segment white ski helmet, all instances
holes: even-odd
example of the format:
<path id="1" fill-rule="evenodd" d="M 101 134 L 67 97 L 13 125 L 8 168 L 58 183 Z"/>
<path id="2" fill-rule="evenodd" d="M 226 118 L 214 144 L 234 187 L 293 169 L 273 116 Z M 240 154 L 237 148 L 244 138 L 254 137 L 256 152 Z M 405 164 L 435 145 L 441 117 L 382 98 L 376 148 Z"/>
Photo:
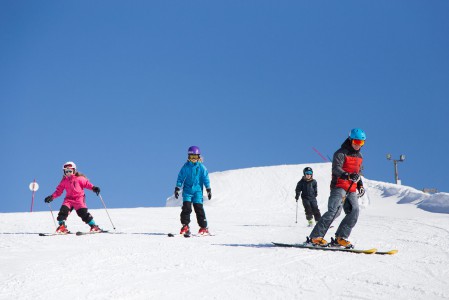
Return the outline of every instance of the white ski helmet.
<path id="1" fill-rule="evenodd" d="M 63 170 L 69 168 L 76 169 L 76 164 L 74 162 L 70 161 L 69 161 L 65 163 L 62 168 Z"/>

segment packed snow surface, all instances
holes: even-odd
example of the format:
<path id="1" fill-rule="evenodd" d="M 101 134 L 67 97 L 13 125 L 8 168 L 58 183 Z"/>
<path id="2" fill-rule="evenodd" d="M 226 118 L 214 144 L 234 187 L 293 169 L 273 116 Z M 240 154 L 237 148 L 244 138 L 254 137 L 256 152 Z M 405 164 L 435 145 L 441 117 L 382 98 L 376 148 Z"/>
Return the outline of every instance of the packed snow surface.
<path id="1" fill-rule="evenodd" d="M 75 235 L 40 237 L 38 232 L 53 232 L 55 228 L 50 211 L 27 213 L 0 213 L 0 299 L 284 299 L 449 299 L 449 193 L 428 195 L 409 187 L 363 179 L 367 192 L 360 200 L 362 211 L 350 239 L 358 248 L 399 249 L 398 254 L 391 256 L 357 254 L 274 247 L 270 242 L 293 243 L 303 242 L 312 229 L 307 227 L 301 202 L 297 208 L 294 190 L 305 166 L 312 166 L 319 190 L 318 202 L 322 213 L 326 211 L 331 169 L 330 163 L 252 168 L 210 174 L 213 196 L 212 201 L 204 201 L 210 230 L 215 236 L 186 238 L 181 237 L 167 238 L 167 233 L 177 233 L 180 228 L 179 218 L 181 199 L 167 198 L 167 207 L 109 209 L 109 214 L 115 226 L 115 232 L 104 209 L 90 210 L 97 223 L 116 234 Z M 87 231 L 88 227 L 73 212 L 66 223 L 71 231 Z M 333 236 L 343 214 L 334 223 L 326 238 Z M 53 214 L 57 214 L 62 197 L 52 202 Z M 199 229 L 193 212 L 191 226 L 194 233 Z M 100 201 L 89 192 L 87 202 Z M 102 191 L 105 202 L 111 191 Z"/>

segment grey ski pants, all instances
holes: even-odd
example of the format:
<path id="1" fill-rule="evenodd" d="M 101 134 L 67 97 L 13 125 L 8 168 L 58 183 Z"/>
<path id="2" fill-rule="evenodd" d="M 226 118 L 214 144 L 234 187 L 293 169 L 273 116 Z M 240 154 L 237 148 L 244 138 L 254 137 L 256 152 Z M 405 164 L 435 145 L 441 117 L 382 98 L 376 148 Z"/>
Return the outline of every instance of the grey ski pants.
<path id="1" fill-rule="evenodd" d="M 346 193 L 345 189 L 339 188 L 332 188 L 330 194 L 328 201 L 328 210 L 317 223 L 310 234 L 310 238 L 324 237 L 328 229 L 336 218 L 341 214 L 342 207 L 346 215 L 341 222 L 336 232 L 336 237 L 348 238 L 353 228 L 357 222 L 359 214 L 359 207 L 357 193 L 349 193 L 343 205 L 342 204 L 342 200 Z"/>

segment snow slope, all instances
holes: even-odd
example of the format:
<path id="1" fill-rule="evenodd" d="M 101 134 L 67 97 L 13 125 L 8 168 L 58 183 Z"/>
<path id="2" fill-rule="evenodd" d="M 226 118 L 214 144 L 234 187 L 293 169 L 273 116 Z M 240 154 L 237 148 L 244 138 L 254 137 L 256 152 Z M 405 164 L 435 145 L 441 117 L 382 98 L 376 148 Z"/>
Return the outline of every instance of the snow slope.
<path id="1" fill-rule="evenodd" d="M 426 195 L 412 188 L 363 179 L 368 193 L 360 200 L 363 208 L 358 222 L 350 238 L 359 248 L 399 249 L 396 256 L 364 255 L 272 247 L 271 242 L 302 242 L 310 232 L 300 205 L 296 224 L 296 203 L 294 199 L 294 189 L 305 165 L 288 165 L 235 170 L 210 174 L 214 199 L 205 203 L 210 229 L 216 236 L 186 239 L 181 237 L 167 238 L 166 233 L 179 231 L 179 201 L 169 197 L 166 208 L 109 209 L 109 213 L 119 233 L 82 236 L 70 235 L 66 236 L 38 237 L 37 232 L 50 232 L 55 230 L 50 212 L 17 213 L 0 213 L 0 299 L 280 299 L 314 299 L 318 298 L 353 299 L 449 299 L 449 220 L 448 216 L 449 194 Z M 312 164 L 319 187 L 319 206 L 324 214 L 329 193 L 330 163 Z M 107 229 L 113 228 L 104 210 L 91 210 L 98 224 Z M 73 231 L 88 229 L 74 213 L 69 217 L 68 226 Z M 52 204 L 55 211 L 62 202 L 59 198 Z M 199 230 L 193 214 L 192 230 Z M 100 200 L 88 195 L 87 203 Z M 327 236 L 331 237 L 337 228 L 331 228 Z M 107 202 L 107 192 L 103 196 Z"/>

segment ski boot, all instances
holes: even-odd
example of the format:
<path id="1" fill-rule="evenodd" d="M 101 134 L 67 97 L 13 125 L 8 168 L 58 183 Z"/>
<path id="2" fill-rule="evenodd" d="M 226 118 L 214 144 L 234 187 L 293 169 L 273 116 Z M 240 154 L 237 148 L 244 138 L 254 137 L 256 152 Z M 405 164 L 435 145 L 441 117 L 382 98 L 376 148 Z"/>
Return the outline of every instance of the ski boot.
<path id="1" fill-rule="evenodd" d="M 56 229 L 56 233 L 59 234 L 68 234 L 69 232 L 66 226 L 65 227 L 65 223 L 61 223 L 63 224 L 60 224 L 58 228 Z"/>
<path id="2" fill-rule="evenodd" d="M 100 226 L 96 225 L 91 225 L 90 232 L 94 233 L 95 232 L 102 232 L 103 230 L 98 227 Z"/>
<path id="3" fill-rule="evenodd" d="M 336 237 L 336 239 L 331 238 L 331 246 L 334 247 L 342 247 L 347 249 L 351 249 L 354 248 L 350 241 L 349 241 L 344 238 L 340 237 Z"/>
<path id="4" fill-rule="evenodd" d="M 307 243 L 311 243 L 314 246 L 327 247 L 329 245 L 327 241 L 323 238 L 322 237 L 312 238 L 307 237 Z"/>
<path id="5" fill-rule="evenodd" d="M 190 230 L 188 225 L 183 225 L 183 226 L 180 231 L 181 236 L 182 235 L 186 234 L 190 234 Z"/>
<path id="6" fill-rule="evenodd" d="M 203 235 L 209 235 L 209 232 L 207 227 L 201 227 L 199 230 L 198 234 Z"/>

